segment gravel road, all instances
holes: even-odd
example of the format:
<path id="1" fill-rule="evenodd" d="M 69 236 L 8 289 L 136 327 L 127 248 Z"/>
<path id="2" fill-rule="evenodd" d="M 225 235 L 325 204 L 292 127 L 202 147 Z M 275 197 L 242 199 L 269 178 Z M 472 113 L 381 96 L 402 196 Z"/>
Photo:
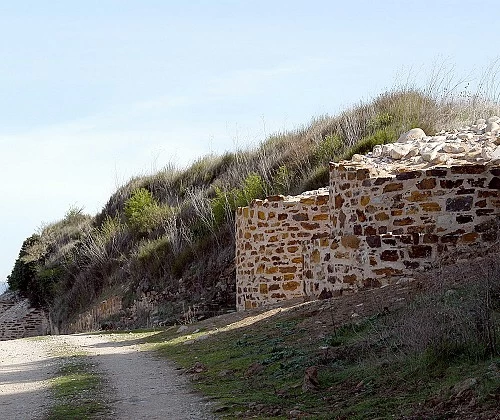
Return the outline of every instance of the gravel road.
<path id="1" fill-rule="evenodd" d="M 97 335 L 78 334 L 47 337 L 42 340 L 24 339 L 0 342 L 0 412 L 2 418 L 15 419 L 33 419 L 42 418 L 50 403 L 49 385 L 48 380 L 55 372 L 58 360 L 51 355 L 54 348 L 70 348 L 83 351 L 91 357 L 108 382 L 111 394 L 106 397 L 111 403 L 112 419 L 169 419 L 182 420 L 186 419 L 211 420 L 216 418 L 210 413 L 210 404 L 201 397 L 190 390 L 187 378 L 181 376 L 172 364 L 162 359 L 158 359 L 150 352 L 142 350 L 135 337 L 127 340 L 128 336 L 108 334 Z"/>

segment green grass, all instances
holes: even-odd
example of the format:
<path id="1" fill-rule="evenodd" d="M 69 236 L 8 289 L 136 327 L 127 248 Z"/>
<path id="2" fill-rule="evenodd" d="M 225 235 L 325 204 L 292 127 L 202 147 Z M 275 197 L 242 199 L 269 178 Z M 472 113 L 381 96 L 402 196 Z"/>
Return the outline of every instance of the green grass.
<path id="1" fill-rule="evenodd" d="M 100 419 L 108 417 L 109 411 L 104 395 L 105 384 L 102 377 L 86 355 L 74 354 L 69 356 L 65 356 L 60 359 L 60 365 L 57 373 L 51 382 L 51 390 L 54 402 L 50 409 L 46 419 L 51 420 L 82 419 Z"/>

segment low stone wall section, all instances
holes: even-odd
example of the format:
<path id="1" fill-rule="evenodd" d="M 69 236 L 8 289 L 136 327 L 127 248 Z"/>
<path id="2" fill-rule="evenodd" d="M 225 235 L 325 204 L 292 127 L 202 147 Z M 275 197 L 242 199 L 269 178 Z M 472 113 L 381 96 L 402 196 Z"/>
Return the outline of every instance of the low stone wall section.
<path id="1" fill-rule="evenodd" d="M 330 231 L 329 221 L 330 217 L 328 189 L 322 189 L 311 194 L 292 198 L 281 196 L 269 197 L 265 200 L 254 200 L 249 207 L 238 208 L 236 220 L 236 267 L 237 309 L 248 309 L 304 295 L 303 284 L 303 262 L 304 246 L 313 239 L 328 236 Z"/>
<path id="2" fill-rule="evenodd" d="M 0 297 L 0 341 L 9 340 L 42 335 L 46 335 L 50 332 L 49 323 L 44 310 L 31 307 L 27 299 L 19 298 L 16 294 L 8 293 Z"/>

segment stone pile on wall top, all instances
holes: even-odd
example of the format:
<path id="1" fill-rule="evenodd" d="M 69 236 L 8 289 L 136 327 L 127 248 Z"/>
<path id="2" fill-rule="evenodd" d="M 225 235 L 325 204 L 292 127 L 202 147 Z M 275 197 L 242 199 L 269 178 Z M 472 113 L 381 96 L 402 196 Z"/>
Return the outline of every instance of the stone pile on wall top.
<path id="1" fill-rule="evenodd" d="M 384 176 L 408 170 L 422 169 L 437 166 L 452 166 L 472 164 L 480 164 L 490 166 L 500 165 L 500 117 L 494 116 L 485 119 L 478 119 L 475 124 L 451 131 L 441 131 L 435 135 L 429 136 L 419 127 L 401 135 L 397 142 L 389 144 L 375 146 L 372 152 L 365 155 L 354 155 L 352 160 L 339 162 L 344 165 L 358 167 L 370 168 L 372 176 Z"/>

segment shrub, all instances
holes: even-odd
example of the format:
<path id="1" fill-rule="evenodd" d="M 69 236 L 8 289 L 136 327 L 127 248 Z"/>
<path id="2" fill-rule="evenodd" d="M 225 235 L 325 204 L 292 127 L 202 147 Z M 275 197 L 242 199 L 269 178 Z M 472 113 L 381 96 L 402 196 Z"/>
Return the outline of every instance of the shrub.
<path id="1" fill-rule="evenodd" d="M 172 215 L 172 209 L 167 205 L 159 205 L 154 198 L 149 190 L 143 188 L 139 188 L 133 192 L 130 198 L 125 203 L 125 207 L 124 211 L 127 223 L 133 232 L 140 234 L 147 234 L 153 230 L 165 219 Z"/>

